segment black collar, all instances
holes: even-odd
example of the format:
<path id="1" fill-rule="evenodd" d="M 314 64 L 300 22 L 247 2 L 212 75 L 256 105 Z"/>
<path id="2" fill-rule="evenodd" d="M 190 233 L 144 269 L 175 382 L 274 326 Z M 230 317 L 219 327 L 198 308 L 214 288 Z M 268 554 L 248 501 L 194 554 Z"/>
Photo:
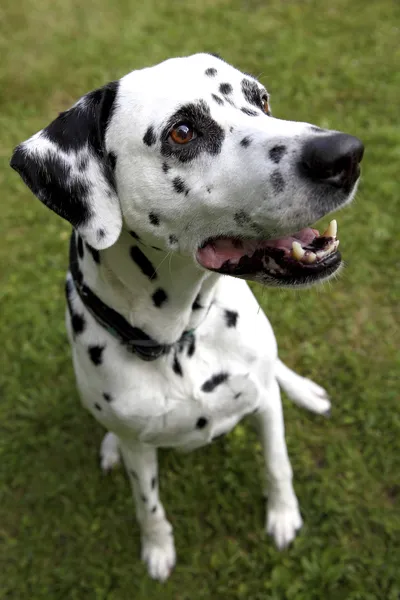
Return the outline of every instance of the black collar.
<path id="1" fill-rule="evenodd" d="M 145 361 L 152 361 L 169 352 L 175 344 L 159 344 L 139 328 L 133 326 L 119 313 L 105 304 L 83 281 L 83 276 L 79 266 L 77 251 L 77 246 L 74 233 L 73 232 L 70 242 L 70 263 L 69 267 L 75 287 L 84 305 L 98 323 L 121 342 L 129 352 L 136 354 Z M 192 335 L 193 331 L 185 331 L 177 343 L 181 342 L 187 337 Z"/>

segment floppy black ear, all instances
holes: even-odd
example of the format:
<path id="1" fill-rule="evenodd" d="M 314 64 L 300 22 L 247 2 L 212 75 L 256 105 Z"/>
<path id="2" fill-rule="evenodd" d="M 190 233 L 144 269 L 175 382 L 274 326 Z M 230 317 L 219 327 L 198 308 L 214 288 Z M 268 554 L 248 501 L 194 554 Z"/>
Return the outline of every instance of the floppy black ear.
<path id="1" fill-rule="evenodd" d="M 60 114 L 50 125 L 19 145 L 14 151 L 10 165 L 19 173 L 23 180 L 38 198 L 51 209 L 71 223 L 91 246 L 97 249 L 103 249 L 109 247 L 118 239 L 122 225 L 122 217 L 114 177 L 115 156 L 106 152 L 105 139 L 107 128 L 117 101 L 118 82 L 113 82 L 84 96 L 70 109 Z"/>

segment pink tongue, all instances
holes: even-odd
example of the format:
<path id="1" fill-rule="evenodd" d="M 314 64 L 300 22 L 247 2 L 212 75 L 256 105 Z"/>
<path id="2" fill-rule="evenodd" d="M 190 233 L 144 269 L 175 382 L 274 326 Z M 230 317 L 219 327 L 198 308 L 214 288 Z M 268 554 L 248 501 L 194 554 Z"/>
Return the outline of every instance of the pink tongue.
<path id="1" fill-rule="evenodd" d="M 210 269 L 219 269 L 227 260 L 231 260 L 233 262 L 238 262 L 243 255 L 247 253 L 243 244 L 243 248 L 235 248 L 229 239 L 220 239 L 211 244 L 208 244 L 204 247 L 198 250 L 197 254 L 197 258 L 201 265 Z M 254 249 L 251 254 L 255 251 L 256 244 Z"/>
<path id="2" fill-rule="evenodd" d="M 256 250 L 268 247 L 279 248 L 289 250 L 291 249 L 293 241 L 298 241 L 304 246 L 310 244 L 319 233 L 316 229 L 306 228 L 290 236 L 261 242 L 257 242 L 250 240 L 244 240 L 240 243 L 240 247 L 236 247 L 231 238 L 220 238 L 213 241 L 197 251 L 197 259 L 202 266 L 209 269 L 219 269 L 228 260 L 234 264 L 238 263 L 241 257 L 245 255 L 251 256 Z"/>

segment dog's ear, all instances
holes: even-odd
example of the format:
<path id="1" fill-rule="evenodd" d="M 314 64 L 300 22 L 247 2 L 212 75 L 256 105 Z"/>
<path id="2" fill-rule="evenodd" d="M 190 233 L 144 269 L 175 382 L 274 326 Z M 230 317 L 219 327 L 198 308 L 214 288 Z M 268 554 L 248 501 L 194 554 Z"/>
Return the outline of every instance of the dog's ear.
<path id="1" fill-rule="evenodd" d="M 113 245 L 120 235 L 122 224 L 122 216 L 114 177 L 115 157 L 113 153 L 107 154 L 105 143 L 106 132 L 117 103 L 118 82 L 113 82 L 84 96 L 70 109 L 60 114 L 50 125 L 19 145 L 14 151 L 10 164 L 20 175 L 25 183 L 42 202 L 73 225 L 88 244 L 97 249 L 103 249 Z"/>

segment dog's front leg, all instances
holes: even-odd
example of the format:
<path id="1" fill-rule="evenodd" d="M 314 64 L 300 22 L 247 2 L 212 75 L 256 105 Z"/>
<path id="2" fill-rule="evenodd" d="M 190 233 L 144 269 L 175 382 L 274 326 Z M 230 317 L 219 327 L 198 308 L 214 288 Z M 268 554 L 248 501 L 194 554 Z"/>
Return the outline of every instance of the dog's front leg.
<path id="1" fill-rule="evenodd" d="M 266 526 L 267 532 L 273 536 L 279 550 L 285 547 L 294 539 L 297 530 L 301 527 L 302 522 L 297 499 L 292 484 L 292 470 L 287 451 L 284 432 L 284 424 L 280 392 L 277 382 L 274 378 L 265 392 L 265 398 L 258 413 L 254 415 L 264 452 L 266 467 L 266 477 L 268 497 Z"/>
<path id="2" fill-rule="evenodd" d="M 158 484 L 157 453 L 156 448 L 143 443 L 127 441 L 119 438 L 119 445 L 131 484 L 136 507 L 136 515 L 141 531 L 142 559 L 147 565 L 150 576 L 161 581 L 166 580 L 175 564 L 175 551 L 172 527 L 166 518 L 164 509 L 159 499 Z"/>

